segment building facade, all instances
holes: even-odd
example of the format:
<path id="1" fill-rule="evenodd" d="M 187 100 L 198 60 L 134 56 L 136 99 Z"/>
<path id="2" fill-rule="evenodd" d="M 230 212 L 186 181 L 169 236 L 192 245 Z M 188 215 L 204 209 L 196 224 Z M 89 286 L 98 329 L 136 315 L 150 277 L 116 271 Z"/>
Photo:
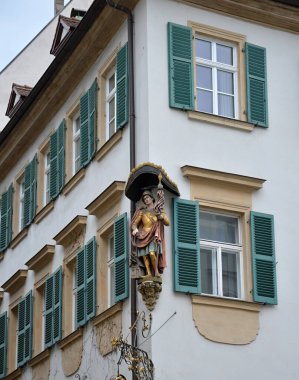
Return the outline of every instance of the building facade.
<path id="1" fill-rule="evenodd" d="M 299 10 L 295 3 L 264 0 L 207 2 L 199 0 L 147 0 L 95 1 L 72 0 L 49 25 L 0 75 L 0 82 L 6 85 L 1 97 L 0 170 L 1 215 L 0 244 L 0 379 L 115 379 L 119 372 L 128 379 L 133 376 L 124 359 L 130 357 L 112 345 L 112 340 L 120 337 L 147 353 L 154 366 L 154 378 L 160 380 L 199 377 L 203 379 L 297 379 L 299 331 L 296 318 L 299 306 L 295 293 L 297 280 L 296 223 L 298 178 L 296 168 L 299 158 L 297 146 L 299 117 L 297 107 Z M 164 228 L 167 265 L 160 280 L 154 277 L 145 282 L 131 257 L 131 216 L 135 207 L 143 207 L 142 200 L 135 205 L 127 198 L 128 178 L 146 166 L 159 171 L 178 191 L 176 195 L 165 186 L 165 211 L 170 225 Z M 153 284 L 156 305 L 149 308 L 139 291 L 145 283 Z M 45 58 L 37 62 L 38 38 L 47 40 Z M 22 58 L 31 69 L 21 71 Z M 142 372 L 134 378 L 146 379 Z M 3 118 L 7 110 L 11 118 Z"/>

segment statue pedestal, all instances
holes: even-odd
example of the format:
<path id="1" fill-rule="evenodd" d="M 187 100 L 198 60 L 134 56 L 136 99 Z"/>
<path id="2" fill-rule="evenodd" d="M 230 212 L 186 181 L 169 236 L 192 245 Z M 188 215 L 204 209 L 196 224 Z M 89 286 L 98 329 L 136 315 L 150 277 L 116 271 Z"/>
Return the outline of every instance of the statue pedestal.
<path id="1" fill-rule="evenodd" d="M 162 278 L 160 277 L 148 277 L 146 278 L 142 278 L 139 280 L 138 287 L 137 289 L 142 296 L 142 298 L 146 306 L 149 311 L 153 311 L 155 307 L 157 301 L 162 290 Z"/>

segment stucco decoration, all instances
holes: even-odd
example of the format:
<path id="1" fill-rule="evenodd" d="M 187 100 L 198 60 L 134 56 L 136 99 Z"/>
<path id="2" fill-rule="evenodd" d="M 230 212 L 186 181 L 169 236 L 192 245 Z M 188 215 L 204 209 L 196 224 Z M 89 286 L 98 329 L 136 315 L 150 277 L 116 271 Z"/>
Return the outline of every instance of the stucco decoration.
<path id="1" fill-rule="evenodd" d="M 82 357 L 83 347 L 83 335 L 81 330 L 77 330 L 76 334 L 72 334 L 64 339 L 66 340 L 61 341 L 60 345 L 59 345 L 62 350 L 62 365 L 63 371 L 65 376 L 70 376 L 76 372 L 77 372 L 80 366 Z M 77 331 L 81 331 L 78 334 Z"/>
<path id="2" fill-rule="evenodd" d="M 72 233 L 72 239 L 70 243 L 65 248 L 65 255 L 66 257 L 70 255 L 74 252 L 81 248 L 84 244 L 84 240 L 85 232 L 83 229 L 83 231 L 79 231 L 75 232 Z"/>
<path id="3" fill-rule="evenodd" d="M 105 356 L 113 351 L 112 342 L 112 338 L 121 336 L 122 326 L 122 310 L 118 310 L 111 315 L 108 314 L 106 318 L 101 318 L 95 326 L 96 331 L 96 335 L 97 345 L 102 356 Z"/>
<path id="4" fill-rule="evenodd" d="M 138 285 L 138 290 L 141 294 L 144 302 L 146 306 L 149 311 L 153 311 L 155 307 L 157 301 L 159 297 L 162 290 L 162 278 L 156 277 L 155 277 L 150 280 L 152 281 L 145 280 L 141 280 L 139 284 Z"/>
<path id="5" fill-rule="evenodd" d="M 194 321 L 199 333 L 207 339 L 216 342 L 237 345 L 243 345 L 248 344 L 255 340 L 259 330 L 259 317 L 260 305 L 258 304 L 236 300 L 222 299 L 211 297 L 192 296 L 192 312 Z"/>
<path id="6" fill-rule="evenodd" d="M 50 358 L 49 356 L 42 361 L 39 362 L 39 363 L 32 367 L 32 380 L 47 380 L 49 379 L 50 371 Z"/>

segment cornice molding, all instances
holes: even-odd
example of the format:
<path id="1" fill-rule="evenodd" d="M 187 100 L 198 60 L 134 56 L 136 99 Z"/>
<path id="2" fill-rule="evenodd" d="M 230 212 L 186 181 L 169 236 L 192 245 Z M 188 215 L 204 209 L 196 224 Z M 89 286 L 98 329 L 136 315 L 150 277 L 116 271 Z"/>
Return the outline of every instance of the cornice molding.
<path id="1" fill-rule="evenodd" d="M 280 3 L 270 0 L 215 0 L 211 1 L 201 0 L 179 0 L 179 1 L 189 5 L 198 6 L 205 9 L 247 20 L 266 26 L 277 28 L 286 31 L 297 34 L 299 33 L 299 8 Z"/>
<path id="2" fill-rule="evenodd" d="M 42 268 L 46 266 L 53 258 L 53 257 L 55 250 L 55 246 L 53 245 L 45 245 L 41 250 L 26 263 L 29 269 L 36 271 L 38 271 Z"/>
<path id="3" fill-rule="evenodd" d="M 183 176 L 188 178 L 191 180 L 211 180 L 220 182 L 225 183 L 237 185 L 252 191 L 258 190 L 258 189 L 262 188 L 263 184 L 266 180 L 252 177 L 235 174 L 207 169 L 192 166 L 184 165 L 181 169 Z"/>
<path id="4" fill-rule="evenodd" d="M 28 269 L 20 269 L 9 279 L 2 285 L 2 289 L 3 288 L 5 292 L 11 293 L 15 293 L 25 282 L 27 277 Z"/>
<path id="5" fill-rule="evenodd" d="M 106 210 L 120 201 L 121 197 L 124 193 L 125 186 L 125 182 L 121 181 L 115 181 L 109 185 L 94 201 L 89 204 L 86 208 L 89 212 L 89 214 L 99 216 L 106 212 Z"/>
<path id="6" fill-rule="evenodd" d="M 77 215 L 66 227 L 53 238 L 56 242 L 56 243 L 65 247 L 69 245 L 72 241 L 74 237 L 73 236 L 78 234 L 81 233 L 86 226 L 87 220 L 87 216 Z"/>

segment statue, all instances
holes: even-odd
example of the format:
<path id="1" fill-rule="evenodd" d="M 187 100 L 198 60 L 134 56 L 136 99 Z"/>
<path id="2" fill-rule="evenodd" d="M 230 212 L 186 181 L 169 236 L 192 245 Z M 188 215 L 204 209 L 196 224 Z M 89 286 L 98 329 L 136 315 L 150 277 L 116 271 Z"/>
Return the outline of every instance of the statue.
<path id="1" fill-rule="evenodd" d="M 164 225 L 169 226 L 169 220 L 164 210 L 164 203 L 165 203 L 163 187 L 161 183 L 161 178 L 159 176 L 159 182 L 156 201 L 150 189 L 142 192 L 141 200 L 144 204 L 144 207 L 137 209 L 133 216 L 131 224 L 132 236 L 132 244 L 136 251 L 137 257 L 140 262 L 140 266 L 145 268 L 145 275 L 143 279 L 154 277 L 160 277 L 166 265 L 166 257 L 164 235 Z"/>

